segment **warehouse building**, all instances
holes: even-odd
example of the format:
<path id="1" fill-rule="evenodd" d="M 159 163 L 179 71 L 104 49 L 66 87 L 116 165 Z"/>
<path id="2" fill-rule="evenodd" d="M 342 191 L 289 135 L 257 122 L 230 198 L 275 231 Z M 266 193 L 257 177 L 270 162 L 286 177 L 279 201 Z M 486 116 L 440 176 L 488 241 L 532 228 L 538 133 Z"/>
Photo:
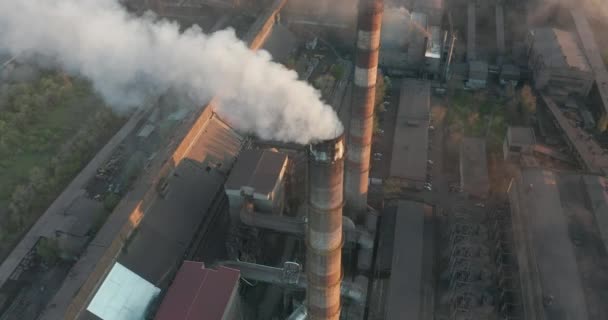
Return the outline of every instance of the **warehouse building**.
<path id="1" fill-rule="evenodd" d="M 532 72 L 535 88 L 541 90 L 546 90 L 556 100 L 563 101 L 570 95 L 579 95 L 584 97 L 588 95 L 591 89 L 594 79 L 593 73 L 588 63 L 584 53 L 580 48 L 576 34 L 558 29 L 552 28 L 538 28 L 530 31 L 527 39 L 528 51 L 528 65 Z"/>
<path id="2" fill-rule="evenodd" d="M 606 246 L 608 190 L 605 178 L 575 173 L 560 173 L 538 168 L 523 168 L 511 182 L 508 192 L 511 211 L 513 240 L 519 274 L 519 280 L 522 292 L 521 306 L 526 319 L 606 319 L 608 315 L 608 307 L 605 302 L 608 285 L 608 279 L 605 275 L 605 265 L 608 261 Z"/>
<path id="3" fill-rule="evenodd" d="M 206 268 L 203 262 L 184 261 L 168 291 L 162 301 L 154 319 L 159 320 L 237 320 L 242 319 L 240 301 L 238 294 L 240 271 L 221 266 L 217 270 Z"/>
<path id="4" fill-rule="evenodd" d="M 417 190 L 422 190 L 426 179 L 426 173 L 428 154 L 428 129 L 430 118 L 430 83 L 427 81 L 423 81 L 411 79 L 405 79 L 401 89 L 394 136 L 391 162 L 390 166 L 389 181 L 395 185 L 405 188 Z"/>
<path id="5" fill-rule="evenodd" d="M 380 229 L 378 258 L 377 262 L 380 272 L 388 274 L 388 277 L 379 277 L 378 282 L 375 287 L 374 296 L 383 297 L 377 301 L 378 307 L 375 313 L 370 315 L 370 319 L 385 319 L 389 320 L 412 319 L 428 320 L 433 319 L 435 310 L 433 304 L 435 285 L 433 273 L 434 227 L 432 216 L 432 208 L 422 203 L 406 200 L 398 200 L 389 203 L 384 211 Z"/>

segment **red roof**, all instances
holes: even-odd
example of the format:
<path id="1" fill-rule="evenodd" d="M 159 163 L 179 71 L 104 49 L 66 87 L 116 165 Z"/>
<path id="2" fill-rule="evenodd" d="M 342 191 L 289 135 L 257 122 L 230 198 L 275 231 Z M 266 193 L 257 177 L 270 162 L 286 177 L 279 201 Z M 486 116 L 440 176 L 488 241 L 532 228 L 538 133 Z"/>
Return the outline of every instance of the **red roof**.
<path id="1" fill-rule="evenodd" d="M 228 307 L 233 293 L 238 285 L 240 275 L 240 271 L 224 267 L 221 267 L 217 270 L 205 268 L 203 262 L 184 261 L 167 293 L 164 298 L 156 315 L 155 320 L 221 320 Z"/>

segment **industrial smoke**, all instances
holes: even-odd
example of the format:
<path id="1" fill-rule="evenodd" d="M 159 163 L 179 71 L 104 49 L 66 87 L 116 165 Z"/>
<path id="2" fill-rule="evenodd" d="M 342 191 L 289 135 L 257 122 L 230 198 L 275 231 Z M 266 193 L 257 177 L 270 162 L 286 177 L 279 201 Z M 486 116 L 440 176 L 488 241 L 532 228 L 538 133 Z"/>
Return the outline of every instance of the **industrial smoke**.
<path id="1" fill-rule="evenodd" d="M 404 7 L 395 7 L 387 6 L 385 9 L 382 22 L 382 31 L 381 40 L 383 46 L 396 47 L 402 47 L 406 45 L 409 37 L 411 19 L 410 12 Z"/>
<path id="2" fill-rule="evenodd" d="M 342 133 L 343 128 L 334 110 L 321 101 L 319 92 L 304 82 L 298 80 L 295 72 L 271 61 L 271 56 L 265 51 L 253 52 L 236 37 L 234 30 L 229 29 L 206 35 L 197 26 L 180 33 L 178 24 L 155 19 L 153 15 L 135 17 L 126 12 L 116 0 L 24 0 L 16 1 L 2 0 L 0 4 L 0 50 L 36 61 L 52 61 L 53 65 L 73 74 L 88 78 L 98 93 L 113 107 L 123 110 L 143 104 L 145 99 L 162 94 L 171 88 L 199 104 L 205 103 L 214 96 L 218 97 L 218 112 L 241 131 L 255 134 L 261 138 L 302 143 L 334 138 Z"/>

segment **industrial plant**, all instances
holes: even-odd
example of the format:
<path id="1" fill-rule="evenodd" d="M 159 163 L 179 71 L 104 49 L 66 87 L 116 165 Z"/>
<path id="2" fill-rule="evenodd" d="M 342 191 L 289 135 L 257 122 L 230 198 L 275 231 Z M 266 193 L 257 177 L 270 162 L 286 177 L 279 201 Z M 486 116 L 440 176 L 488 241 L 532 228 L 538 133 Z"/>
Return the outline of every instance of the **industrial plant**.
<path id="1" fill-rule="evenodd" d="M 545 320 L 608 320 L 608 70 L 608 3 L 592 0 L 137 0 L 79 1 L 7 0 L 0 4 L 0 107 L 0 267 L 0 320 L 221 320 L 339 320 Z"/>

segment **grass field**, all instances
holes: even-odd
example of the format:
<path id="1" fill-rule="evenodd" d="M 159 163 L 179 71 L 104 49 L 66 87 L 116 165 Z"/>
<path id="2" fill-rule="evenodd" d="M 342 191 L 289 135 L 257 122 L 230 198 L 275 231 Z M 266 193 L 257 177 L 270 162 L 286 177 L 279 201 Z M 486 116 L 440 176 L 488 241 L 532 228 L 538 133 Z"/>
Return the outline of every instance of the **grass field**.
<path id="1" fill-rule="evenodd" d="M 507 104 L 499 98 L 484 94 L 477 94 L 462 90 L 459 90 L 454 93 L 450 100 L 450 105 L 447 114 L 447 122 L 451 131 L 458 132 L 465 136 L 476 137 L 485 137 L 490 150 L 499 150 L 506 133 L 507 125 Z"/>

